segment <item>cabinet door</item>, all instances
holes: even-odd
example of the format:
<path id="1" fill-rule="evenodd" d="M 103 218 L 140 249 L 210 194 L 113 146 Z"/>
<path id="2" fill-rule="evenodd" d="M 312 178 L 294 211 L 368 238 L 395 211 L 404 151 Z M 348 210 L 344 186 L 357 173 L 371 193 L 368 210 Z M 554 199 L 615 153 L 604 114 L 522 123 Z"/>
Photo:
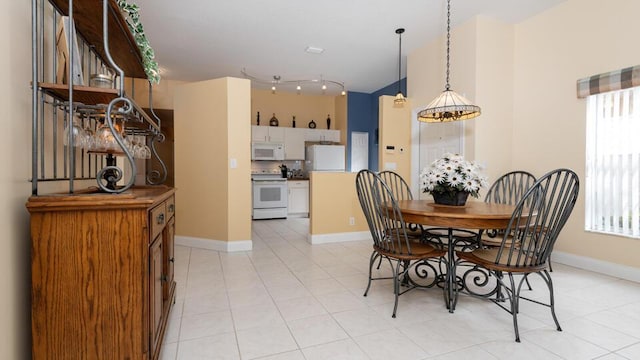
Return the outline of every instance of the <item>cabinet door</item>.
<path id="1" fill-rule="evenodd" d="M 324 130 L 325 134 L 325 140 L 327 141 L 336 142 L 340 142 L 340 131 L 338 130 Z"/>
<path id="2" fill-rule="evenodd" d="M 305 137 L 306 141 L 313 141 L 317 142 L 322 140 L 322 131 L 317 129 L 306 129 Z"/>
<path id="3" fill-rule="evenodd" d="M 285 160 L 305 160 L 305 135 L 306 129 L 290 128 L 285 128 Z"/>
<path id="4" fill-rule="evenodd" d="M 174 246 L 175 224 L 175 218 L 172 217 L 169 221 L 164 231 L 163 258 L 163 262 L 164 266 L 163 270 L 164 280 L 162 285 L 163 291 L 163 301 L 171 301 L 170 297 L 170 291 L 174 276 Z"/>
<path id="5" fill-rule="evenodd" d="M 282 142 L 282 144 L 285 140 L 285 128 L 283 127 L 268 127 L 269 137 L 268 141 L 271 142 Z"/>
<path id="6" fill-rule="evenodd" d="M 268 141 L 269 135 L 269 127 L 265 126 L 257 126 L 253 125 L 252 128 L 252 141 L 257 141 L 264 142 Z"/>
<path id="7" fill-rule="evenodd" d="M 293 214 L 304 214 L 309 212 L 309 192 L 308 181 L 289 181 L 288 213 Z"/>
<path id="8" fill-rule="evenodd" d="M 163 266 L 163 238 L 162 234 L 155 239 L 150 248 L 149 257 L 149 284 L 150 304 L 149 309 L 150 329 L 149 333 L 150 335 L 151 353 L 154 353 L 159 340 L 161 320 L 163 311 L 163 272 L 162 274 Z"/>

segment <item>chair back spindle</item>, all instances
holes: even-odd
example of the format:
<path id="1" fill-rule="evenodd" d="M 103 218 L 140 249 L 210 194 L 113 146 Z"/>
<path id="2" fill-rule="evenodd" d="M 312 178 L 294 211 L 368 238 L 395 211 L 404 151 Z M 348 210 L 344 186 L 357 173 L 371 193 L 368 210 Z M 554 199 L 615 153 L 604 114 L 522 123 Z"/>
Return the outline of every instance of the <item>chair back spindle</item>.
<path id="1" fill-rule="evenodd" d="M 407 235 L 406 226 L 404 222 L 396 200 L 391 189 L 378 175 L 371 171 L 366 169 L 360 171 L 356 177 L 356 187 L 358 198 L 374 241 L 374 246 L 384 251 L 396 254 L 411 254 L 411 244 Z"/>
<path id="2" fill-rule="evenodd" d="M 536 181 L 533 185 L 523 196 L 517 204 L 507 228 L 503 235 L 503 239 L 495 260 L 496 265 L 523 267 L 544 267 L 548 260 L 561 230 L 566 223 L 576 202 L 579 190 L 579 180 L 576 174 L 568 169 L 557 169 L 546 174 Z M 513 236 L 518 246 L 514 246 L 508 236 Z"/>

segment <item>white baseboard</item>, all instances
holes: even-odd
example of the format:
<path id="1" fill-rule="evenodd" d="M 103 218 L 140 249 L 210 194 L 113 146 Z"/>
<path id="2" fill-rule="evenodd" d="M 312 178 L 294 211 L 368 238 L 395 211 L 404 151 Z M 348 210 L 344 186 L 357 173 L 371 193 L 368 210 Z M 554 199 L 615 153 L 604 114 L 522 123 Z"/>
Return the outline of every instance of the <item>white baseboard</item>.
<path id="1" fill-rule="evenodd" d="M 309 234 L 307 239 L 310 244 L 321 244 L 341 242 L 355 241 L 368 240 L 372 241 L 372 237 L 370 231 L 363 231 L 361 232 L 349 232 L 341 233 L 319 234 L 315 235 Z"/>
<path id="2" fill-rule="evenodd" d="M 175 236 L 175 244 L 177 245 L 186 246 L 203 249 L 227 252 L 248 251 L 252 250 L 252 240 L 229 241 L 225 241 L 210 239 L 182 236 Z"/>
<path id="3" fill-rule="evenodd" d="M 632 267 L 613 263 L 596 259 L 558 251 L 553 251 L 551 258 L 552 265 L 557 262 L 566 265 L 599 273 L 624 279 L 640 283 L 640 268 Z"/>

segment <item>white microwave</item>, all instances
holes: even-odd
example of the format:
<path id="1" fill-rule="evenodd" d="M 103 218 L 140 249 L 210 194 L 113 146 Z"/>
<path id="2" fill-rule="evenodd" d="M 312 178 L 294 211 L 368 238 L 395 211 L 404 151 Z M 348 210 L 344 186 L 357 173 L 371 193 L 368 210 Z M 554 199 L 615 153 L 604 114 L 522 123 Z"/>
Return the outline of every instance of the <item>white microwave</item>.
<path id="1" fill-rule="evenodd" d="M 251 160 L 284 160 L 284 143 L 254 142 L 252 142 L 251 149 Z"/>

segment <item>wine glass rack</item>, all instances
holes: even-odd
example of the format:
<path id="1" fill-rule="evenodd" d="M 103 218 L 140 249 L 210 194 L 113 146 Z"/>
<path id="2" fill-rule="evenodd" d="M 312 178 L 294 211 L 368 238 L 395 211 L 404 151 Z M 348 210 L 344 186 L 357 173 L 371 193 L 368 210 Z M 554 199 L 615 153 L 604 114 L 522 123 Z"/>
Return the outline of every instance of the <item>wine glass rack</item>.
<path id="1" fill-rule="evenodd" d="M 125 76 L 133 78 L 146 78 L 141 55 L 118 4 L 113 0 L 32 0 L 32 195 L 39 195 L 39 182 L 68 182 L 68 194 L 84 191 L 93 179 L 100 191 L 108 193 L 123 193 L 134 185 L 137 169 L 134 152 L 127 137 L 144 137 L 144 141 L 159 168 L 146 167 L 145 178 L 148 185 L 162 184 L 167 179 L 167 168 L 156 150 L 156 144 L 165 140 L 160 120 L 153 111 L 152 83 L 149 81 L 149 114 L 132 97 L 125 93 Z M 100 127 L 109 127 L 115 148 L 102 149 L 79 145 L 76 130 L 88 134 L 95 134 Z M 91 75 L 104 72 L 106 68 L 114 75 L 111 87 L 88 86 Z M 61 57 L 60 34 L 66 46 Z M 131 96 L 135 92 L 132 79 Z M 125 161 L 115 161 L 119 156 Z M 61 19 L 68 19 L 67 26 Z"/>

